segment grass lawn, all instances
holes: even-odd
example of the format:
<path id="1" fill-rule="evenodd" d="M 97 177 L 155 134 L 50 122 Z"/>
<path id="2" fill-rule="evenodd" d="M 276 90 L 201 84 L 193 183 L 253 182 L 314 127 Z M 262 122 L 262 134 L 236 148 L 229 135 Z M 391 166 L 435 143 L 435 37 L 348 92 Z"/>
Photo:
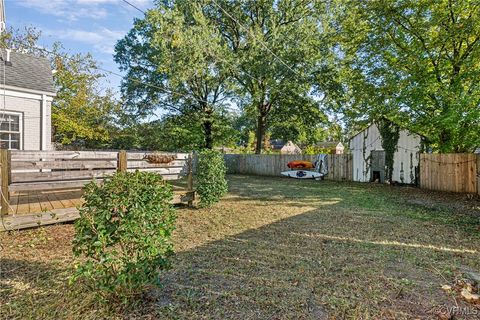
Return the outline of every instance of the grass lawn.
<path id="1" fill-rule="evenodd" d="M 440 286 L 455 283 L 463 270 L 469 269 L 480 273 L 480 204 L 478 200 L 466 200 L 466 196 L 427 192 L 413 188 L 384 186 L 380 185 L 243 176 L 229 176 L 230 194 L 212 209 L 195 210 L 183 208 L 178 210 L 178 225 L 174 239 L 177 253 L 172 269 L 162 275 L 163 287 L 149 292 L 141 303 L 122 311 L 96 304 L 93 295 L 67 284 L 72 258 L 70 242 L 73 234 L 73 225 L 62 225 L 24 231 L 0 234 L 1 266 L 0 318 L 8 319 L 82 318 L 204 319 L 395 319 L 434 318 L 437 306 L 457 306 L 471 313 L 456 318 L 477 319 L 480 315 L 480 308 L 462 301 L 457 294 L 444 292 Z"/>

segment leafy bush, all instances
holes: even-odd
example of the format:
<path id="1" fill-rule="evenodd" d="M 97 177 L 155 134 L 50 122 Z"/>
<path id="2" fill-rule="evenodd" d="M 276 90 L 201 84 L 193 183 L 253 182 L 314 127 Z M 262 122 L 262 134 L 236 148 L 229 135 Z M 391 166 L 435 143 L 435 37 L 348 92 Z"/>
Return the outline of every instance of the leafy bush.
<path id="1" fill-rule="evenodd" d="M 305 147 L 304 152 L 304 154 L 309 155 L 328 154 L 329 154 L 333 151 L 332 150 L 331 148 L 324 148 L 310 145 L 310 146 Z"/>
<path id="2" fill-rule="evenodd" d="M 219 201 L 220 199 L 228 190 L 227 182 L 225 178 L 226 168 L 222 154 L 216 151 L 210 150 L 204 150 L 199 153 L 196 177 L 196 190 L 200 197 L 200 207 L 207 207 Z"/>
<path id="3" fill-rule="evenodd" d="M 172 186 L 165 183 L 159 174 L 138 171 L 133 173 L 117 173 L 101 185 L 91 182 L 86 186 L 84 196 L 85 202 L 80 211 L 80 217 L 75 224 L 76 234 L 73 241 L 73 250 L 76 257 L 82 256 L 72 279 L 73 282 L 80 280 L 102 297 L 127 302 L 133 297 L 141 292 L 146 285 L 158 283 L 159 271 L 169 266 L 168 258 L 174 252 L 170 239 L 175 223 L 175 214 L 170 202 L 173 196 Z"/>

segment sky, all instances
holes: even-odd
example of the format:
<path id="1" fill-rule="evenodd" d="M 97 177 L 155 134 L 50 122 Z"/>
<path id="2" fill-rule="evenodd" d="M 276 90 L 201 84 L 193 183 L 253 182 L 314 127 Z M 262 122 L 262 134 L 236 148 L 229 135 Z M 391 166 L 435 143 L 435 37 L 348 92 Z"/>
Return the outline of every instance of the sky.
<path id="1" fill-rule="evenodd" d="M 142 13 L 121 0 L 4 0 L 5 4 L 7 28 L 22 29 L 27 26 L 34 27 L 43 33 L 39 42 L 40 46 L 50 48 L 53 43 L 58 41 L 62 43 L 67 52 L 74 53 L 91 53 L 104 69 L 119 72 L 118 67 L 114 61 L 113 56 L 115 43 L 126 35 L 133 25 L 134 18 L 143 18 Z M 111 88 L 118 92 L 121 79 L 113 75 L 109 75 L 103 85 Z M 153 0 L 127 0 L 132 4 L 142 10 L 153 7 Z"/>

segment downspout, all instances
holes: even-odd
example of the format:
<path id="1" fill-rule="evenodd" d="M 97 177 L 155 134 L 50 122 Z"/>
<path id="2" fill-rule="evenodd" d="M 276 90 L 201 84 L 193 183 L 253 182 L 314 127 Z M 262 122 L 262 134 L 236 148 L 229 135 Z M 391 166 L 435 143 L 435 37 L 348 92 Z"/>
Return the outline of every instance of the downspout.
<path id="1" fill-rule="evenodd" d="M 44 94 L 42 94 L 41 113 L 41 146 L 40 150 L 46 150 L 47 148 L 47 137 L 46 133 L 47 127 L 47 117 L 46 113 L 47 109 L 47 96 Z"/>

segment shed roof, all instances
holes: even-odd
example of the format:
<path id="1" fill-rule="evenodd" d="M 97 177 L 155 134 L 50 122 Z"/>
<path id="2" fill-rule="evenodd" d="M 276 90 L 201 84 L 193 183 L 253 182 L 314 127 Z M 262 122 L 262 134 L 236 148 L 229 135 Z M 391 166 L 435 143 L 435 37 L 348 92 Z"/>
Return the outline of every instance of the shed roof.
<path id="1" fill-rule="evenodd" d="M 50 62 L 46 58 L 38 57 L 13 51 L 11 51 L 10 57 L 11 65 L 6 65 L 4 62 L 0 63 L 0 83 L 3 84 L 3 74 L 5 71 L 5 85 L 10 86 L 27 89 L 41 91 L 48 93 L 55 94 L 56 90 L 55 90 Z M 6 50 L 0 50 L 4 61 L 7 57 Z"/>
<path id="2" fill-rule="evenodd" d="M 398 126 L 401 130 L 404 130 L 417 135 L 423 138 L 427 138 L 424 135 L 414 131 L 402 125 L 400 125 L 397 123 L 389 119 L 386 119 L 389 121 L 393 123 Z M 348 140 L 349 141 L 361 133 L 369 129 L 372 125 L 376 125 L 375 121 L 371 121 L 370 124 L 363 129 L 359 131 L 355 134 L 351 136 Z"/>

